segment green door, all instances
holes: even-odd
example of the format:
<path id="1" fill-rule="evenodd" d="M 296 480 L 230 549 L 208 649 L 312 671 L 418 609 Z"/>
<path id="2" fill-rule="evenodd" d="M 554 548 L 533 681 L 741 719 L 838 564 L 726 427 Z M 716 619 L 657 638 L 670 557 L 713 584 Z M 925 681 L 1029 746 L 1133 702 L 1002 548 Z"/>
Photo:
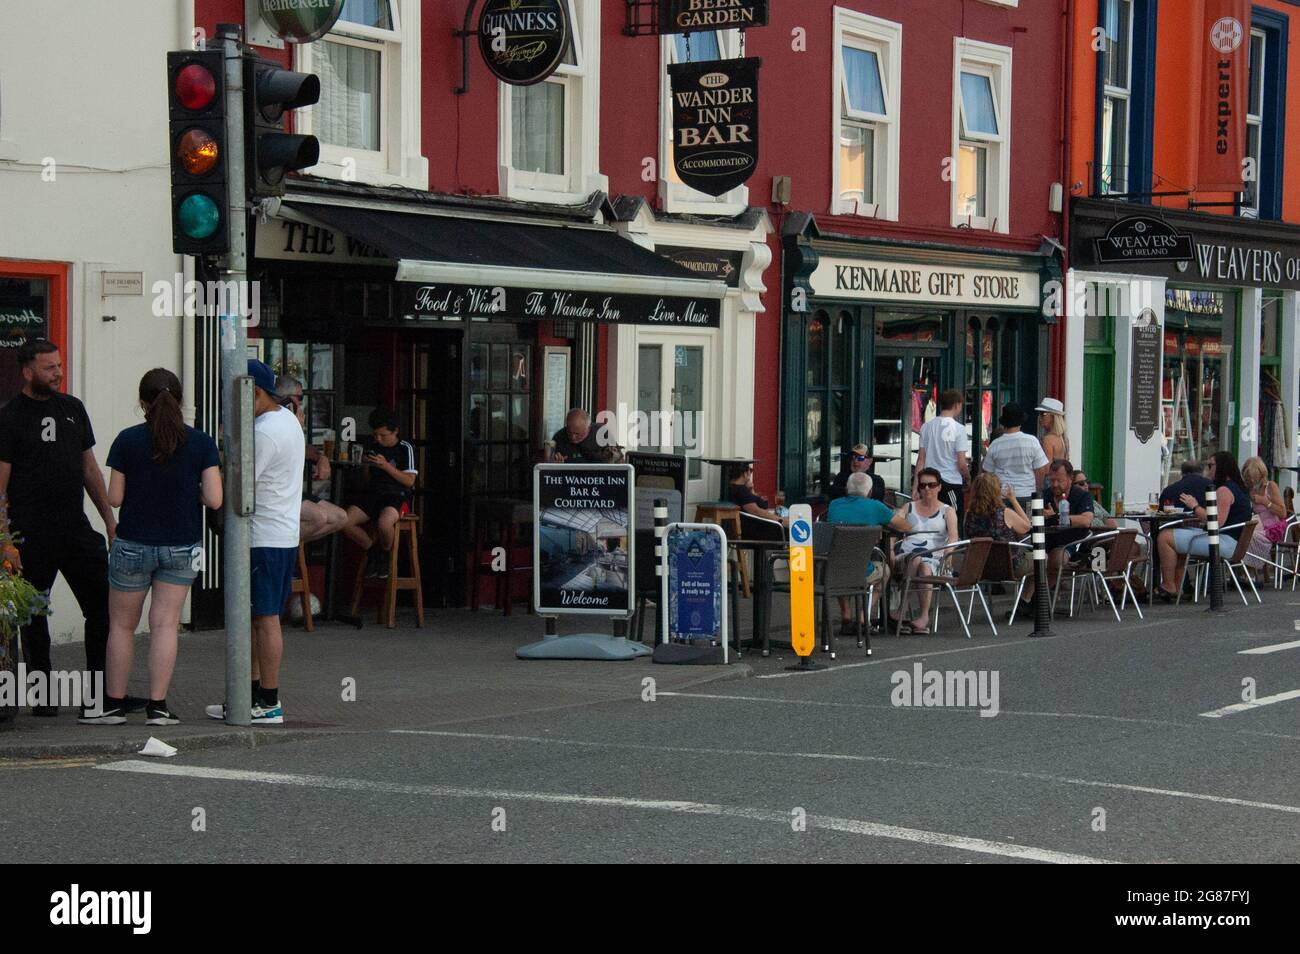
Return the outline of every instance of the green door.
<path id="1" fill-rule="evenodd" d="M 1115 356 L 1112 332 L 1114 321 L 1104 315 L 1086 318 L 1083 389 L 1084 409 L 1082 424 L 1083 447 L 1079 464 L 1092 482 L 1102 484 L 1102 498 L 1109 508 L 1114 493 L 1113 464 L 1113 425 Z"/>

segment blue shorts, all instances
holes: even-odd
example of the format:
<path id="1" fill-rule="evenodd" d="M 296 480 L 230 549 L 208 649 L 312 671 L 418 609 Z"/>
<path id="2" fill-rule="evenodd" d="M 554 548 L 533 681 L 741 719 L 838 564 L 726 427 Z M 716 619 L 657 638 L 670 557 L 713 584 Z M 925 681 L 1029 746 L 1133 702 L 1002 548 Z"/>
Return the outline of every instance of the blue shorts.
<path id="1" fill-rule="evenodd" d="M 1203 559 L 1209 557 L 1209 535 L 1205 530 L 1192 528 L 1177 528 L 1172 530 L 1174 547 L 1177 553 Z M 1225 559 L 1231 557 L 1236 548 L 1237 542 L 1235 536 L 1220 533 L 1220 553 Z"/>
<path id="2" fill-rule="evenodd" d="M 139 544 L 118 537 L 114 539 L 109 555 L 109 583 L 111 588 L 123 592 L 141 592 L 149 589 L 154 581 L 190 587 L 196 577 L 202 553 L 199 543 L 181 546 Z"/>
<path id="3" fill-rule="evenodd" d="M 293 576 L 297 560 L 297 548 L 253 547 L 251 551 L 251 599 L 253 616 L 279 616 L 290 595 Z"/>

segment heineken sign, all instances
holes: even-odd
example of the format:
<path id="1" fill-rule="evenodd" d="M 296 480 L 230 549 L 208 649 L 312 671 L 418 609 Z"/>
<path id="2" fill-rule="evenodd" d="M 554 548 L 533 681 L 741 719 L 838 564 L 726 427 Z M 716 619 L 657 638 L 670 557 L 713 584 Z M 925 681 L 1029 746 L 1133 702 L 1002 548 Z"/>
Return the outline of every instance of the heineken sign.
<path id="1" fill-rule="evenodd" d="M 1180 233 L 1169 224 L 1155 217 L 1143 215 L 1133 215 L 1118 220 L 1109 228 L 1104 236 L 1095 240 L 1098 263 L 1157 262 L 1190 261 L 1193 257 L 1193 245 L 1191 237 Z"/>
<path id="2" fill-rule="evenodd" d="M 566 0 L 487 0 L 479 17 L 478 32 L 480 51 L 489 70 L 501 80 L 512 85 L 533 85 L 547 78 L 559 67 L 570 41 L 570 24 Z"/>
<path id="3" fill-rule="evenodd" d="M 307 43 L 315 41 L 330 31 L 338 19 L 346 0 L 259 0 L 259 8 L 262 18 L 280 39 L 294 43 Z"/>
<path id="4" fill-rule="evenodd" d="M 684 34 L 696 31 L 736 29 L 765 25 L 768 19 L 768 0 L 660 0 L 660 34 Z"/>
<path id="5" fill-rule="evenodd" d="M 678 176 L 688 186 L 709 195 L 720 196 L 742 184 L 754 173 L 758 158 L 758 71 L 762 60 L 758 58 L 668 64 L 672 93 L 673 125 L 673 163 Z"/>

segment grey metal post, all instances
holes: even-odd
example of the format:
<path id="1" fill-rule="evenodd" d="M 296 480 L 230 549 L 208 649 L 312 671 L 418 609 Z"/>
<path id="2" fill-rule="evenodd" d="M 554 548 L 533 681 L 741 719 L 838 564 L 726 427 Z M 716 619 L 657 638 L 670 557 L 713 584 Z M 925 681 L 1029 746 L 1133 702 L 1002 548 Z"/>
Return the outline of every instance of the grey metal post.
<path id="1" fill-rule="evenodd" d="M 222 561 L 226 641 L 226 723 L 233 725 L 251 724 L 251 639 L 250 562 L 251 524 L 243 490 L 252 486 L 255 474 L 235 465 L 246 461 L 253 441 L 252 429 L 237 426 L 240 410 L 237 379 L 247 375 L 247 348 L 242 303 L 253 299 L 244 292 L 247 279 L 247 229 L 244 152 L 242 31 L 238 24 L 219 24 L 218 37 L 224 53 L 226 95 L 227 203 L 230 246 L 224 276 L 238 291 L 233 297 L 236 314 L 220 314 L 221 354 L 221 417 L 224 424 L 225 459 L 227 463 Z"/>
<path id="2" fill-rule="evenodd" d="M 1223 568 L 1221 559 L 1219 527 L 1217 503 L 1217 491 L 1213 488 L 1206 491 L 1206 500 L 1205 505 L 1209 538 L 1210 612 L 1219 612 L 1223 610 L 1224 594 Z"/>
<path id="3" fill-rule="evenodd" d="M 1035 587 L 1034 605 L 1035 627 L 1029 637 L 1048 637 L 1056 635 L 1051 631 L 1051 609 L 1047 570 L 1047 554 L 1045 546 L 1044 507 L 1041 490 L 1035 490 L 1031 503 L 1031 534 Z"/>
<path id="4" fill-rule="evenodd" d="M 653 515 L 654 549 L 657 611 L 655 615 L 655 643 L 659 644 L 667 641 L 667 627 L 665 623 L 667 611 L 666 601 L 662 597 L 663 590 L 662 583 L 662 556 L 668 516 L 668 503 L 666 499 L 656 498 L 653 502 Z"/>

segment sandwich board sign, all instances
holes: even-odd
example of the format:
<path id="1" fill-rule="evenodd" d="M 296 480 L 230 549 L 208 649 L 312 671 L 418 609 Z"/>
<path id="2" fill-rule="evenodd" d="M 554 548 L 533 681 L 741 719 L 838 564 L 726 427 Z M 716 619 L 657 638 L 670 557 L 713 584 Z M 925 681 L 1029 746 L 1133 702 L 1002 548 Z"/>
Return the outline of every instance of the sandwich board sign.
<path id="1" fill-rule="evenodd" d="M 633 468 L 627 465 L 575 464 L 538 464 L 534 470 L 534 609 L 539 616 L 551 619 L 567 615 L 603 616 L 625 621 L 634 611 L 635 575 Z M 597 634 L 554 636 L 551 622 L 545 639 L 519 649 L 519 658 L 620 659 L 649 654 L 650 650 L 621 636 Z"/>
<path id="2" fill-rule="evenodd" d="M 660 630 L 663 640 L 654 653 L 654 662 L 681 664 L 728 663 L 728 598 L 726 583 L 728 542 L 723 529 L 715 524 L 672 523 L 666 529 L 661 554 L 661 586 L 660 611 L 663 621 Z"/>

